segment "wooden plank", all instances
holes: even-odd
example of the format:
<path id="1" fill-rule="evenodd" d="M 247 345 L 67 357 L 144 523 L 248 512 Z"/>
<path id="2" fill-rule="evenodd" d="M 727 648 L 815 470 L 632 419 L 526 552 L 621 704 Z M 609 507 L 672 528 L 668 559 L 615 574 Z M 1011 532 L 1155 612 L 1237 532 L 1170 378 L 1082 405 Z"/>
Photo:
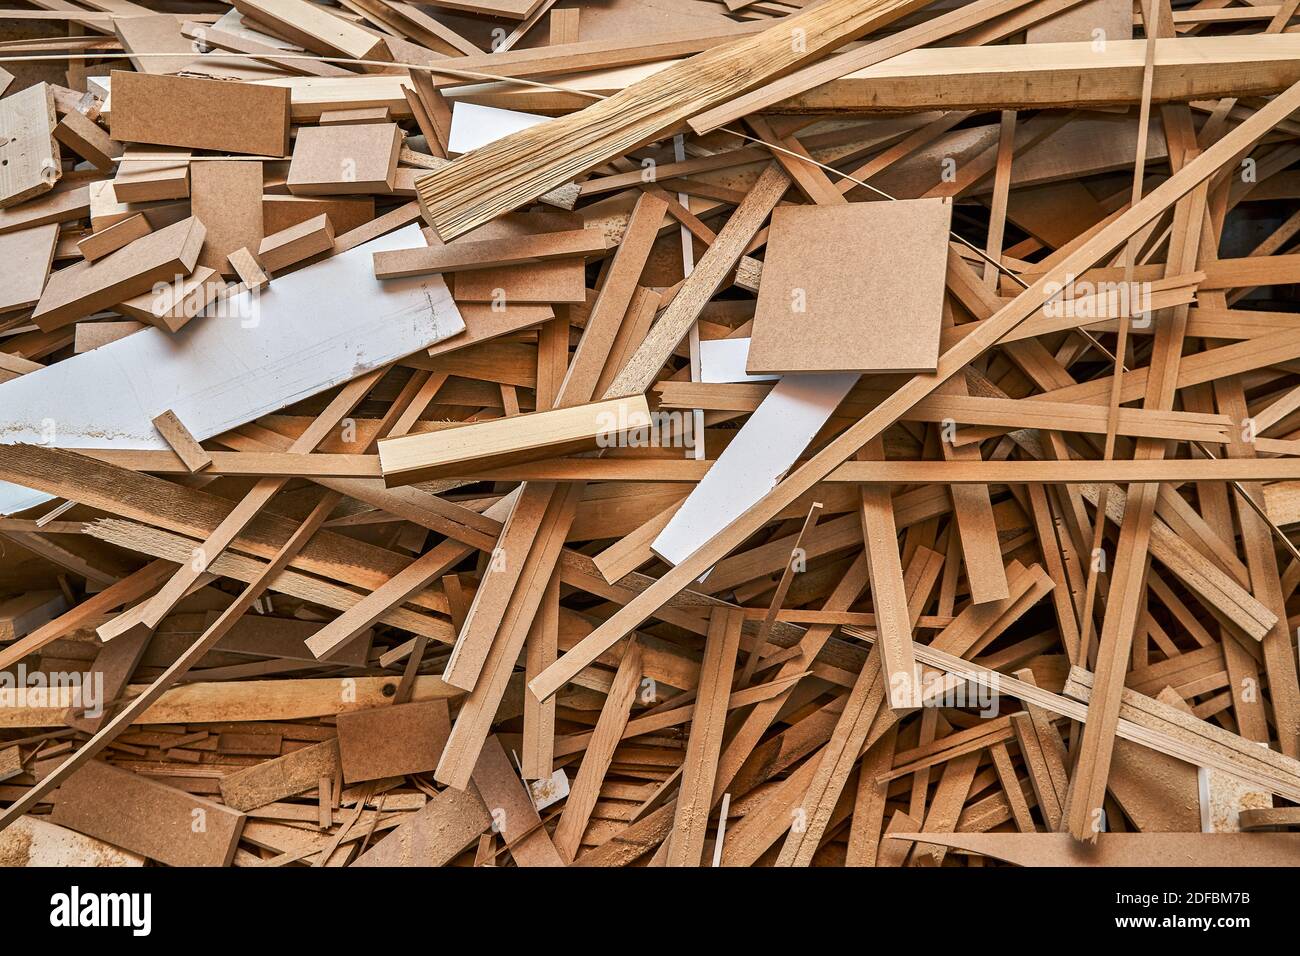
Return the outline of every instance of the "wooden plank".
<path id="1" fill-rule="evenodd" d="M 171 866 L 227 866 L 235 854 L 245 816 L 231 808 L 92 759 L 66 781 L 55 796 L 50 822 L 76 831 Z"/>
<path id="2" fill-rule="evenodd" d="M 53 90 L 48 83 L 37 83 L 0 100 L 0 166 L 0 209 L 16 205 L 50 191 L 62 174 L 59 145 L 54 136 L 56 120 Z"/>
<path id="3" fill-rule="evenodd" d="M 337 740 L 329 740 L 285 754 L 281 757 L 223 776 L 220 782 L 221 796 L 226 805 L 237 810 L 250 810 L 315 788 L 322 776 L 332 778 L 339 770 L 339 744 Z"/>
<path id="4" fill-rule="evenodd" d="M 77 247 L 86 261 L 93 262 L 104 257 L 149 234 L 153 231 L 149 222 L 143 214 L 137 214 L 98 231 L 94 232 L 77 242 Z"/>
<path id="5" fill-rule="evenodd" d="M 398 156 L 403 134 L 396 123 L 383 124 L 351 124 L 301 127 L 296 138 L 286 181 L 287 188 L 295 195 L 351 195 L 368 193 L 391 194 L 396 183 Z"/>
<path id="6" fill-rule="evenodd" d="M 673 831 L 668 841 L 667 866 L 699 866 L 703 855 L 719 759 L 722 749 L 728 701 L 741 637 L 743 615 L 736 609 L 727 608 L 712 612 L 706 641 L 697 696 L 682 772 L 682 779 L 674 816 Z"/>
<path id="7" fill-rule="evenodd" d="M 647 432 L 651 426 L 650 411 L 644 397 L 635 396 L 508 417 L 429 433 L 393 438 L 379 442 L 380 462 L 386 485 L 392 487 L 443 477 L 458 476 L 468 468 L 490 468 L 580 451 L 619 446 L 625 441 L 635 442 L 637 434 Z"/>
<path id="8" fill-rule="evenodd" d="M 518 238 L 469 241 L 431 247 L 396 250 L 375 255 L 375 276 L 387 279 L 431 273 L 445 273 L 546 261 L 551 259 L 588 256 L 609 249 L 613 244 L 602 231 L 594 229 L 579 229 Z"/>

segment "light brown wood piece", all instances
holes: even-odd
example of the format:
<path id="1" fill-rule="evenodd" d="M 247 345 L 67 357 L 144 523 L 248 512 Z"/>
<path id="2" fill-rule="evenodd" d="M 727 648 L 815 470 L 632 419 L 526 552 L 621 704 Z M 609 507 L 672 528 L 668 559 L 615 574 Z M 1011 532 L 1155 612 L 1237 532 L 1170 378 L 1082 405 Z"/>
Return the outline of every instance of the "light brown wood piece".
<path id="1" fill-rule="evenodd" d="M 427 700 L 340 714 L 337 722 L 341 766 L 344 782 L 349 783 L 432 771 L 449 734 L 450 722 L 446 701 Z"/>
<path id="2" fill-rule="evenodd" d="M 32 318 L 44 331 L 51 331 L 127 299 L 147 292 L 158 282 L 171 282 L 178 275 L 185 276 L 193 271 L 206 234 L 205 225 L 194 216 L 136 240 L 96 262 L 80 262 L 51 274 Z"/>
<path id="3" fill-rule="evenodd" d="M 681 785 L 675 811 L 673 830 L 668 842 L 667 866 L 701 866 L 727 714 L 727 708 L 741 637 L 743 614 L 736 608 L 714 610 L 710 618 L 695 706 L 683 765 Z"/>
<path id="4" fill-rule="evenodd" d="M 649 407 L 643 397 L 635 396 L 503 418 L 439 431 L 384 440 L 379 443 L 380 462 L 386 485 L 395 487 L 436 478 L 458 476 L 468 469 L 490 468 L 576 452 L 621 445 L 624 441 L 635 442 L 638 434 L 647 433 L 651 422 Z"/>
<path id="5" fill-rule="evenodd" d="M 869 372 L 919 372 L 933 370 L 937 363 L 951 205 L 939 199 L 829 206 L 789 206 L 774 210 L 746 368 L 751 373 L 850 371 Z"/>
<path id="6" fill-rule="evenodd" d="M 396 183 L 398 156 L 403 134 L 396 123 L 382 124 L 351 124 L 301 127 L 296 138 L 286 182 L 289 191 L 295 195 L 349 195 L 370 193 L 387 194 L 392 192 Z"/>
<path id="7" fill-rule="evenodd" d="M 214 801 L 195 796 L 140 775 L 92 759 L 59 788 L 49 821 L 172 866 L 227 866 L 234 856 L 245 819 L 244 814 Z"/>
<path id="8" fill-rule="evenodd" d="M 0 234 L 0 259 L 7 264 L 0 276 L 0 313 L 31 307 L 39 301 L 53 262 L 59 235 L 58 225 L 54 223 Z"/>
<path id="9" fill-rule="evenodd" d="M 337 740 L 328 740 L 289 753 L 274 760 L 254 765 L 222 777 L 220 782 L 221 796 L 227 806 L 240 810 L 250 810 L 315 788 L 322 776 L 333 777 L 339 768 L 339 744 Z"/>
<path id="10" fill-rule="evenodd" d="M 78 242 L 77 247 L 85 260 L 93 262 L 154 231 L 144 214 L 137 214 L 98 231 L 92 233 Z"/>
<path id="11" fill-rule="evenodd" d="M 612 246 L 612 242 L 600 229 L 578 229 L 516 238 L 467 241 L 439 246 L 374 253 L 375 275 L 379 278 L 395 278 L 433 273 L 444 273 L 507 266 L 559 258 L 583 257 L 603 252 Z"/>
<path id="12" fill-rule="evenodd" d="M 238 82 L 112 71 L 110 134 L 118 141 L 279 157 L 289 153 L 289 92 L 286 88 Z"/>
<path id="13" fill-rule="evenodd" d="M 257 259 L 262 269 L 273 275 L 314 257 L 333 250 L 335 238 L 333 227 L 327 215 L 322 214 L 304 222 L 263 238 L 258 247 Z"/>
<path id="14" fill-rule="evenodd" d="M 62 174 L 59 145 L 54 136 L 56 117 L 53 91 L 49 84 L 41 82 L 0 100 L 0 209 L 15 205 L 50 191 Z"/>
<path id="15" fill-rule="evenodd" d="M 263 288 L 269 284 L 270 280 L 253 254 L 246 246 L 229 253 L 228 260 L 230 267 L 238 277 L 240 282 L 245 288 L 257 290 Z"/>
<path id="16" fill-rule="evenodd" d="M 153 424 L 191 473 L 197 473 L 211 466 L 212 459 L 175 414 L 169 409 L 160 414 L 153 419 Z"/>
<path id="17" fill-rule="evenodd" d="M 485 743 L 474 771 L 473 782 L 492 819 L 493 831 L 499 832 L 516 864 L 521 867 L 545 866 L 554 867 L 565 865 L 547 830 L 543 827 L 531 794 L 518 774 L 498 737 L 492 735 Z"/>

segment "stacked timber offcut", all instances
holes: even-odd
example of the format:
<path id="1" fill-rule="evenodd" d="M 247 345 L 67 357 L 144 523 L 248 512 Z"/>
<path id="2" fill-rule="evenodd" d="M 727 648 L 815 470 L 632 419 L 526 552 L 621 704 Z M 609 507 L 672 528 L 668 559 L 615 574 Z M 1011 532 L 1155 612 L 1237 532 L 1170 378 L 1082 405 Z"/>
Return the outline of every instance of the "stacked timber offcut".
<path id="1" fill-rule="evenodd" d="M 22 0 L 0 24 L 0 864 L 79 866 L 653 866 L 1300 865 L 1300 297 L 1300 19 L 1297 1 L 1076 0 L 397 0 Z"/>

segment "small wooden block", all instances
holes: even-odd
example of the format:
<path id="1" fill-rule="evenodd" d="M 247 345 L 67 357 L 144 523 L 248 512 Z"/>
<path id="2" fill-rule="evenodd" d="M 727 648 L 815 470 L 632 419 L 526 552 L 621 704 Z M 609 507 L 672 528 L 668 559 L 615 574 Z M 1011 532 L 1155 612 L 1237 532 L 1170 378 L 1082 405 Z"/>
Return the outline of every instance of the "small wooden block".
<path id="1" fill-rule="evenodd" d="M 153 424 L 191 473 L 199 472 L 212 465 L 212 459 L 174 413 L 169 409 L 153 419 Z"/>
<path id="2" fill-rule="evenodd" d="M 252 253 L 246 248 L 242 248 L 231 253 L 228 259 L 231 267 L 238 277 L 242 285 L 249 289 L 260 289 L 268 285 L 270 281 Z"/>
<path id="3" fill-rule="evenodd" d="M 747 369 L 751 373 L 852 371 L 861 373 L 933 371 L 937 365 L 952 205 L 942 198 L 820 206 L 784 206 L 773 212 L 754 320 Z"/>
<path id="4" fill-rule="evenodd" d="M 132 146 L 125 150 L 113 182 L 114 192 L 118 201 L 128 203 L 161 201 L 188 198 L 190 194 L 189 168 L 191 153 L 186 150 Z"/>
<path id="5" fill-rule="evenodd" d="M 56 791 L 49 821 L 171 866 L 227 866 L 233 858 L 245 820 L 244 813 L 93 759 L 79 769 Z"/>
<path id="6" fill-rule="evenodd" d="M 59 122 L 54 131 L 55 138 L 74 153 L 89 162 L 102 172 L 112 172 L 115 158 L 123 153 L 122 145 L 111 139 L 106 131 L 82 113 L 74 110 L 65 114 Z"/>
<path id="7" fill-rule="evenodd" d="M 260 243 L 257 258 L 263 270 L 273 274 L 332 249 L 334 241 L 334 231 L 327 215 L 322 215 L 267 237 Z"/>
<path id="8" fill-rule="evenodd" d="M 440 477 L 462 476 L 514 464 L 620 444 L 629 432 L 648 431 L 651 421 L 647 402 L 643 394 L 581 405 L 519 415 L 430 432 L 379 441 L 380 462 L 386 485 L 393 487 Z"/>
<path id="9" fill-rule="evenodd" d="M 117 311 L 140 321 L 146 322 L 173 334 L 199 314 L 227 288 L 223 279 L 211 268 L 198 265 L 189 276 L 167 283 L 159 283 L 149 292 L 121 302 L 116 307 Z"/>
<path id="10" fill-rule="evenodd" d="M 78 242 L 77 247 L 86 261 L 94 262 L 149 234 L 153 231 L 144 214 L 136 214 L 99 231 L 92 233 Z"/>
<path id="11" fill-rule="evenodd" d="M 0 234 L 0 262 L 5 263 L 0 270 L 0 313 L 32 307 L 40 299 L 53 261 L 59 233 L 59 226 L 53 223 L 13 232 Z"/>
<path id="12" fill-rule="evenodd" d="M 431 771 L 435 769 L 450 732 L 450 720 L 446 700 L 429 700 L 340 714 L 337 721 L 340 754 L 344 781 L 348 783 Z"/>
<path id="13" fill-rule="evenodd" d="M 391 194 L 396 183 L 398 155 L 402 139 L 400 127 L 390 124 L 342 125 L 300 127 L 296 140 L 286 182 L 289 191 L 296 195 Z"/>
<path id="14" fill-rule="evenodd" d="M 323 214 L 328 216 L 337 236 L 341 235 L 367 224 L 375 218 L 375 200 L 370 197 L 319 197 L 276 195 L 263 195 L 261 200 L 264 235 L 270 235 Z"/>
<path id="15" fill-rule="evenodd" d="M 62 174 L 61 160 L 58 143 L 53 136 L 56 118 L 53 90 L 48 83 L 38 83 L 0 100 L 0 208 L 11 206 L 51 190 Z"/>

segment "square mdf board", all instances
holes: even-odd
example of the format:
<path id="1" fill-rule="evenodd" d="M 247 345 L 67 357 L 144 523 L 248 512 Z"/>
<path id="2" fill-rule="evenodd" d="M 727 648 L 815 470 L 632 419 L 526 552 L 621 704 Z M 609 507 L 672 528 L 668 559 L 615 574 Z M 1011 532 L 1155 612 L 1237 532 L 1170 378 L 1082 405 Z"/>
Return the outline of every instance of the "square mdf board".
<path id="1" fill-rule="evenodd" d="M 746 368 L 749 374 L 799 372 L 923 372 L 937 369 L 948 242 L 952 205 L 948 199 L 920 199 L 827 206 L 782 206 L 773 211 Z"/>

